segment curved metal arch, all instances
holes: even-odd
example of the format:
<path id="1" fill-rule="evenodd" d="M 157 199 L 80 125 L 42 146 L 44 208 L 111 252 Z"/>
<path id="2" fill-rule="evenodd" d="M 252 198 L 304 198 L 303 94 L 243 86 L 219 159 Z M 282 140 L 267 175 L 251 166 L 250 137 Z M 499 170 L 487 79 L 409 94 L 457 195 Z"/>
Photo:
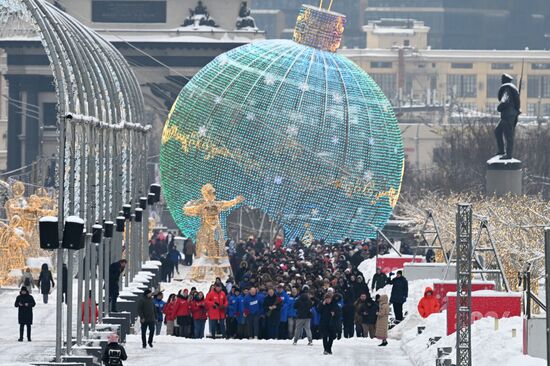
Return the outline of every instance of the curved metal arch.
<path id="1" fill-rule="evenodd" d="M 0 4 L 5 9 L 11 9 L 22 13 L 24 17 L 31 21 L 37 31 L 51 65 L 58 102 L 58 111 L 61 118 L 70 113 L 92 117 L 110 124 L 114 124 L 124 121 L 144 124 L 144 101 L 138 80 L 127 62 L 117 49 L 94 31 L 86 27 L 69 15 L 44 0 L 0 0 Z"/>

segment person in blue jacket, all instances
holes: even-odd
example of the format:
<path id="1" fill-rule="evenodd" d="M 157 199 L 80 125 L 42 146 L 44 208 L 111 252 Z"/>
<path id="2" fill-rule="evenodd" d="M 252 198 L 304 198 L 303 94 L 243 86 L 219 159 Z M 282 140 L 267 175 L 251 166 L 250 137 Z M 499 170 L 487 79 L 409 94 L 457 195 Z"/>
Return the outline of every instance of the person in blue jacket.
<path id="1" fill-rule="evenodd" d="M 317 308 L 318 302 L 316 299 L 313 299 L 313 305 L 311 309 L 312 318 L 311 319 L 311 328 L 313 339 L 319 339 L 321 338 L 320 333 L 320 314 Z"/>
<path id="2" fill-rule="evenodd" d="M 288 339 L 293 339 L 294 335 L 296 320 L 297 311 L 294 305 L 298 296 L 298 290 L 295 286 L 291 288 L 291 293 L 288 297 L 287 302 L 285 303 L 287 319 L 287 325 Z"/>
<path id="3" fill-rule="evenodd" d="M 284 284 L 280 283 L 277 287 L 275 293 L 278 297 L 280 299 L 281 305 L 280 319 L 278 333 L 278 339 L 288 339 L 288 307 L 289 297 L 287 293 L 284 288 Z"/>
<path id="4" fill-rule="evenodd" d="M 248 327 L 246 321 L 247 320 L 244 315 L 244 300 L 246 296 L 247 296 L 249 292 L 248 288 L 244 288 L 240 297 L 240 301 L 239 301 L 236 315 L 237 323 L 237 335 L 236 335 L 238 339 L 244 339 L 248 338 Z"/>
<path id="5" fill-rule="evenodd" d="M 258 293 L 256 287 L 250 287 L 249 294 L 245 297 L 243 307 L 243 313 L 246 319 L 248 327 L 248 333 L 249 337 L 253 338 L 258 339 L 260 334 L 260 318 L 263 314 L 263 308 L 264 294 Z"/>
<path id="6" fill-rule="evenodd" d="M 180 252 L 176 247 L 175 245 L 172 245 L 169 249 L 168 253 L 168 257 L 172 266 L 172 277 L 174 277 L 174 270 L 178 275 L 179 273 L 179 264 L 182 258 L 182 256 Z"/>
<path id="7" fill-rule="evenodd" d="M 163 322 L 163 318 L 164 314 L 163 311 L 166 304 L 167 303 L 163 301 L 163 294 L 162 292 L 158 292 L 155 296 L 153 300 L 153 302 L 155 306 L 155 310 L 157 318 L 155 319 L 157 320 L 155 329 L 156 335 L 160 335 Z"/>
<path id="8" fill-rule="evenodd" d="M 240 288 L 236 287 L 232 287 L 231 292 L 228 298 L 228 303 L 226 323 L 227 333 L 226 331 L 226 336 L 228 339 L 237 337 L 237 329 L 239 317 L 241 317 L 241 310 L 242 306 L 243 298 L 241 294 Z"/>

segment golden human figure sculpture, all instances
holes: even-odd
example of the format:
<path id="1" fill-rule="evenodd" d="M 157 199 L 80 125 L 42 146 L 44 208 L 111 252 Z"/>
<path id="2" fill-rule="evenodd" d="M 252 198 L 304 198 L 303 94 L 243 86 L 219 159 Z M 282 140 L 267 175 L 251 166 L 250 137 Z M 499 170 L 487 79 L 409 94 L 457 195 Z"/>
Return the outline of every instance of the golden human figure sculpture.
<path id="1" fill-rule="evenodd" d="M 201 218 L 201 224 L 196 237 L 196 257 L 203 256 L 207 258 L 214 258 L 218 259 L 227 256 L 225 249 L 225 240 L 224 233 L 222 229 L 219 216 L 221 212 L 225 211 L 237 205 L 245 200 L 244 196 L 239 196 L 232 200 L 228 201 L 216 201 L 216 191 L 212 184 L 208 183 L 201 188 L 203 199 L 187 202 L 183 208 L 185 214 L 189 216 L 197 216 Z"/>
<path id="2" fill-rule="evenodd" d="M 21 219 L 18 215 L 14 215 L 10 220 L 8 225 L 4 223 L 0 222 L 0 285 L 5 285 L 9 280 L 8 276 L 11 270 L 16 269 L 23 269 L 26 265 L 26 261 L 24 252 L 28 250 L 30 246 L 26 239 L 25 240 L 21 227 L 20 229 Z"/>

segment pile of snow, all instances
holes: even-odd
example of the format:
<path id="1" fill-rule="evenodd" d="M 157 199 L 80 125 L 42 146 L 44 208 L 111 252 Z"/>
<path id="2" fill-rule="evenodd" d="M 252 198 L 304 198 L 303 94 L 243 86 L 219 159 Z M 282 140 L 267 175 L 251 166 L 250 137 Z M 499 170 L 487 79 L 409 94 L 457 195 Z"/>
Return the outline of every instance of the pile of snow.
<path id="1" fill-rule="evenodd" d="M 545 360 L 523 355 L 522 350 L 523 325 L 521 317 L 499 319 L 498 330 L 495 330 L 495 318 L 484 318 L 475 322 L 472 326 L 472 365 L 477 366 L 493 365 L 506 366 L 546 366 Z M 456 332 L 446 337 L 446 312 L 435 314 L 426 319 L 419 319 L 417 326 L 426 326 L 424 332 L 419 336 L 415 327 L 405 332 L 401 341 L 401 347 L 409 356 L 415 366 L 434 365 L 437 357 L 437 349 L 444 347 L 453 347 L 453 353 L 449 356 L 453 361 L 457 358 L 454 350 L 456 343 Z M 442 337 L 436 344 L 430 345 L 430 338 Z M 513 328 L 517 334 L 513 337 Z"/>

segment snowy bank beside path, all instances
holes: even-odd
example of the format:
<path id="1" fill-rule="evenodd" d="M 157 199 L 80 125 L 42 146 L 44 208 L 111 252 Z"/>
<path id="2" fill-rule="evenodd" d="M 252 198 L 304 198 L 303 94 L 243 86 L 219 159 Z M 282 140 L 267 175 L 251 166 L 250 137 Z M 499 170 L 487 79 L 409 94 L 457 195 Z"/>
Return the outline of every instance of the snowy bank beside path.
<path id="1" fill-rule="evenodd" d="M 472 326 L 472 366 L 546 366 L 546 360 L 531 357 L 522 354 L 522 318 L 518 317 L 499 319 L 499 329 L 495 330 L 495 318 L 484 318 L 475 322 Z M 446 312 L 435 314 L 417 324 L 427 327 L 423 333 L 418 336 L 416 327 L 404 333 L 401 343 L 401 347 L 408 355 L 415 366 L 435 365 L 437 353 L 437 348 L 446 347 L 454 347 L 450 358 L 456 360 L 454 348 L 456 344 L 456 332 L 446 337 Z M 429 347 L 429 339 L 437 336 L 442 338 L 435 344 Z M 516 329 L 516 337 L 513 336 L 513 329 Z"/>
<path id="2" fill-rule="evenodd" d="M 432 315 L 426 319 L 421 318 L 416 307 L 423 294 L 426 287 L 433 287 L 433 282 L 438 280 L 418 280 L 409 282 L 409 296 L 404 306 L 404 312 L 408 313 L 404 321 L 389 331 L 389 338 L 401 342 L 401 347 L 415 366 L 433 366 L 437 357 L 437 349 L 444 347 L 453 347 L 451 358 L 454 364 L 456 357 L 454 349 L 456 345 L 456 333 L 446 336 L 446 329 L 447 324 L 446 311 Z M 499 319 L 499 329 L 495 330 L 495 318 L 484 318 L 477 321 L 472 325 L 472 365 L 477 366 L 546 366 L 545 360 L 523 355 L 522 351 L 523 339 L 523 321 L 521 317 Z M 359 269 L 363 274 L 366 281 L 370 281 L 376 270 L 376 257 L 364 261 L 359 265 Z M 377 293 L 391 294 L 391 284 L 382 289 Z M 494 296 L 495 291 L 478 291 L 477 293 Z M 436 344 L 430 345 L 430 338 L 442 337 Z M 418 326 L 424 326 L 425 330 L 419 336 L 417 330 Z M 515 329 L 516 336 L 514 338 L 511 329 Z"/>

